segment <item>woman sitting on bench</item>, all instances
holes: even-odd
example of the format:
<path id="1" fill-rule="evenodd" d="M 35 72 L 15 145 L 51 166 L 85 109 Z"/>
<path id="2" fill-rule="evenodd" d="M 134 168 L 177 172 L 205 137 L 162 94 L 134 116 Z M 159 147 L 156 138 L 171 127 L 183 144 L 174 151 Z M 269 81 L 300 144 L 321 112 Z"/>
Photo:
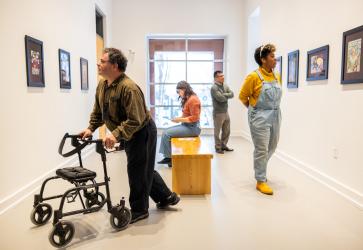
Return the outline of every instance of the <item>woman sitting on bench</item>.
<path id="1" fill-rule="evenodd" d="M 185 81 L 180 81 L 177 85 L 176 89 L 179 95 L 179 99 L 181 99 L 182 117 L 177 117 L 172 119 L 173 122 L 177 123 L 181 122 L 181 124 L 169 128 L 165 130 L 162 135 L 161 141 L 160 148 L 159 152 L 164 155 L 164 159 L 158 162 L 160 164 L 168 164 L 169 167 L 171 167 L 171 138 L 186 137 L 194 137 L 199 136 L 201 131 L 199 122 L 200 118 L 201 105 L 200 101 L 198 97 L 194 92 L 190 84 Z"/>

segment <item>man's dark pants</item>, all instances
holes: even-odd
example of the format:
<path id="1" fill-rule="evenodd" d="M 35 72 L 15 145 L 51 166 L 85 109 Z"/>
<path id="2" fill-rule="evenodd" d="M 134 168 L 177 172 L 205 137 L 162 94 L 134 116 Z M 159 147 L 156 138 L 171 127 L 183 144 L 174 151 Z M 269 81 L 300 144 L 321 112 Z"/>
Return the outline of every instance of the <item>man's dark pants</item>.
<path id="1" fill-rule="evenodd" d="M 144 127 L 133 135 L 132 139 L 125 142 L 125 149 L 127 157 L 127 166 L 130 191 L 129 201 L 132 213 L 143 213 L 148 211 L 149 205 L 149 195 L 155 203 L 166 200 L 172 193 L 165 183 L 159 173 L 154 170 L 157 139 L 157 128 L 152 118 Z"/>

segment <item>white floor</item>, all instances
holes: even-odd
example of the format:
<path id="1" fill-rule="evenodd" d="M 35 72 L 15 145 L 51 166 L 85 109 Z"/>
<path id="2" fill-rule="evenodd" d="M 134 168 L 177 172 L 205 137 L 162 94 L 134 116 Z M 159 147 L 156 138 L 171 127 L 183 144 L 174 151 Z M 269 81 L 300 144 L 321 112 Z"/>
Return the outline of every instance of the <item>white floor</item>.
<path id="1" fill-rule="evenodd" d="M 154 202 L 150 201 L 150 217 L 133 225 L 124 231 L 114 232 L 109 223 L 109 213 L 104 209 L 97 213 L 66 217 L 75 224 L 76 232 L 73 240 L 66 249 L 155 249 L 159 250 L 186 249 L 220 249 L 227 250 L 242 249 L 311 250 L 320 249 L 333 250 L 337 249 L 346 250 L 363 249 L 363 211 L 359 209 L 329 189 L 274 158 L 270 162 L 268 170 L 268 179 L 275 192 L 274 196 L 265 196 L 255 190 L 252 165 L 252 145 L 241 137 L 231 138 L 230 145 L 235 151 L 227 154 L 214 156 L 212 170 L 212 196 L 184 196 L 176 208 L 165 211 L 156 210 Z M 29 218 L 32 207 L 33 197 L 29 197 L 11 210 L 0 216 L 0 228 L 1 232 L 0 249 L 53 249 L 48 240 L 48 235 L 52 227 L 51 221 L 41 227 L 33 226 Z M 128 186 L 126 174 L 126 159 L 124 151 L 108 155 L 109 174 L 111 178 L 111 192 L 114 204 L 123 195 L 128 196 Z M 98 179 L 101 180 L 101 162 L 97 154 L 92 154 L 85 162 L 85 167 L 99 171 Z M 158 170 L 165 179 L 171 187 L 171 169 L 161 165 L 156 165 Z M 66 183 L 56 182 L 49 190 L 64 192 Z M 202 137 L 208 141 L 213 150 L 213 137 Z M 57 203 L 52 202 L 54 209 Z"/>

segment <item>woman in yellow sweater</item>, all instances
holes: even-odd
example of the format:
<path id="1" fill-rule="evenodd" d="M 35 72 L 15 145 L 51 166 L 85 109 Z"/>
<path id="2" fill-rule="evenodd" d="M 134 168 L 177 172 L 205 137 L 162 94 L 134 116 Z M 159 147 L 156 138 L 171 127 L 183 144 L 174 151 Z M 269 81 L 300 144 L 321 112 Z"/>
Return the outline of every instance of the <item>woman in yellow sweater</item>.
<path id="1" fill-rule="evenodd" d="M 275 75 L 273 70 L 276 65 L 275 53 L 276 47 L 270 43 L 256 48 L 254 57 L 259 66 L 257 70 L 249 74 L 245 80 L 240 91 L 239 98 L 244 105 L 248 108 L 248 119 L 252 138 L 254 145 L 254 163 L 255 177 L 257 181 L 256 189 L 265 194 L 272 195 L 274 191 L 267 185 L 266 172 L 267 163 L 277 147 L 279 136 L 281 118 L 280 103 L 282 94 L 280 77 Z"/>

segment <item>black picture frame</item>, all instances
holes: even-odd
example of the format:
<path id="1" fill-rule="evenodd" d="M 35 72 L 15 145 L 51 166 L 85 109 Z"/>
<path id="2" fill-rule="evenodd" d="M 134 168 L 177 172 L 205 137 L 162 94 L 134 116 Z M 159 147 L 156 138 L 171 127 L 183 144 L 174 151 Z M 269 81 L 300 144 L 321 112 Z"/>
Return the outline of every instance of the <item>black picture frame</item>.
<path id="1" fill-rule="evenodd" d="M 25 35 L 25 44 L 26 62 L 27 87 L 45 87 L 44 70 L 44 59 L 43 46 L 43 42 L 29 36 Z"/>
<path id="2" fill-rule="evenodd" d="M 276 56 L 276 65 L 274 69 L 274 72 L 278 74 L 280 82 L 281 80 L 282 82 L 282 56 L 278 56 L 277 58 Z"/>
<path id="3" fill-rule="evenodd" d="M 328 79 L 329 57 L 329 45 L 326 45 L 321 47 L 307 52 L 307 63 L 306 80 L 309 81 L 323 80 Z"/>
<path id="4" fill-rule="evenodd" d="M 87 90 L 89 89 L 88 66 L 88 60 L 84 58 L 81 57 L 80 60 L 80 67 L 81 85 L 81 90 Z"/>
<path id="5" fill-rule="evenodd" d="M 58 50 L 59 58 L 59 70 L 60 84 L 60 88 L 65 89 L 71 89 L 71 76 L 70 57 L 70 53 L 64 50 L 60 49 Z"/>
<path id="6" fill-rule="evenodd" d="M 341 83 L 344 84 L 359 83 L 363 83 L 363 59 L 362 55 L 363 49 L 363 25 L 347 31 L 343 33 L 342 46 L 342 52 L 341 75 Z"/>
<path id="7" fill-rule="evenodd" d="M 290 88 L 298 88 L 299 70 L 299 50 L 296 50 L 289 53 L 288 54 L 288 58 L 287 62 L 288 66 L 287 75 L 287 87 Z"/>

